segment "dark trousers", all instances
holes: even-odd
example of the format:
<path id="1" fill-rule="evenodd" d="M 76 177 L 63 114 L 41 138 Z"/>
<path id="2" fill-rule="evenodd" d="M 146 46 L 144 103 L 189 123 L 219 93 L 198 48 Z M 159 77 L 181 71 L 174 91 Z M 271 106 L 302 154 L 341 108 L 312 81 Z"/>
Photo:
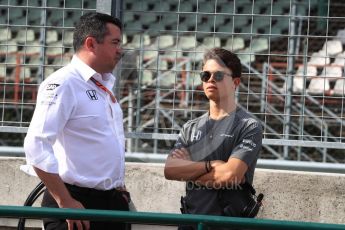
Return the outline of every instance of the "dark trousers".
<path id="1" fill-rule="evenodd" d="M 82 203 L 85 208 L 88 209 L 114 210 L 129 211 L 128 204 L 126 200 L 123 196 L 123 192 L 114 189 L 109 191 L 103 191 L 75 186 L 66 184 L 66 186 L 70 193 L 72 197 Z M 123 223 L 117 222 L 112 222 L 90 221 L 90 230 L 106 230 L 110 229 L 123 230 L 131 230 L 130 224 Z M 48 218 L 44 219 L 43 218 L 44 230 L 67 230 L 68 226 L 66 220 L 63 219 Z M 42 207 L 59 208 L 56 202 L 49 192 L 46 190 L 43 197 L 42 203 Z"/>

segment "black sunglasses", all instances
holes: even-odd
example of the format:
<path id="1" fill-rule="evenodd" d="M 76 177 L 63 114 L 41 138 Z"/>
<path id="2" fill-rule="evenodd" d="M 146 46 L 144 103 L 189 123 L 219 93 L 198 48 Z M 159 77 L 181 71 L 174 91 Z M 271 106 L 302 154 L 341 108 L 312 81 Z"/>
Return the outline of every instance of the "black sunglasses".
<path id="1" fill-rule="evenodd" d="M 203 71 L 199 73 L 201 74 L 200 75 L 201 81 L 206 82 L 210 79 L 212 75 L 216 82 L 219 82 L 223 80 L 224 76 L 224 75 L 228 75 L 228 76 L 232 77 L 232 75 L 224 72 L 218 71 L 212 73 L 212 72 L 207 71 Z"/>

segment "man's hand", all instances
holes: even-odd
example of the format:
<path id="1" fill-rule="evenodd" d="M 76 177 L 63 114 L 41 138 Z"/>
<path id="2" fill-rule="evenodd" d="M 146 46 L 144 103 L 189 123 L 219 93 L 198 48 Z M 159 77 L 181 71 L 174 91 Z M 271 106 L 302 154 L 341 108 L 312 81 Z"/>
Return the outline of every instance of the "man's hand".
<path id="1" fill-rule="evenodd" d="M 211 160 L 211 165 L 212 169 L 216 168 L 216 167 L 226 163 L 227 162 L 225 162 L 221 160 L 213 160 L 212 162 Z"/>
<path id="2" fill-rule="evenodd" d="M 174 158 L 186 160 L 191 160 L 188 150 L 184 148 L 180 148 L 182 149 L 176 149 L 171 153 L 171 157 Z"/>
<path id="3" fill-rule="evenodd" d="M 68 229 L 69 230 L 89 230 L 90 228 L 90 222 L 87 220 L 79 220 L 67 219 Z M 60 209 L 61 208 L 65 208 L 80 209 L 85 209 L 85 207 L 78 201 L 74 199 L 72 199 L 66 202 L 67 203 L 59 204 Z M 74 228 L 76 225 L 76 229 Z"/>
<path id="4" fill-rule="evenodd" d="M 57 203 L 60 208 L 84 209 L 85 208 L 80 202 L 76 200 L 71 196 L 64 183 L 58 174 L 49 173 L 42 170 L 36 167 L 33 167 L 35 171 L 38 176 L 46 186 L 49 192 L 53 197 Z M 66 220 L 68 225 L 68 230 L 90 230 L 90 224 L 88 220 L 72 220 L 68 219 L 70 220 Z M 75 225 L 78 228 L 74 228 Z"/>
<path id="5" fill-rule="evenodd" d="M 196 179 L 196 182 L 203 185 L 216 188 L 227 187 L 231 187 L 245 182 L 245 177 L 244 177 L 246 170 L 247 172 L 248 167 L 245 162 L 239 159 L 235 158 L 231 158 L 226 162 L 218 160 L 211 162 L 212 171 Z"/>

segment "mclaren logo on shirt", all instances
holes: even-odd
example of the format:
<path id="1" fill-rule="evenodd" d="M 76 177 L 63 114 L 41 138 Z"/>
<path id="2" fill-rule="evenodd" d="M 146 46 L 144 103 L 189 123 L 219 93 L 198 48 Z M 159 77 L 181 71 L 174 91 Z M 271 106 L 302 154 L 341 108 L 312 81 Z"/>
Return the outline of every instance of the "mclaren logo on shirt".
<path id="1" fill-rule="evenodd" d="M 86 93 L 91 100 L 98 100 L 98 98 L 95 90 L 87 90 Z"/>

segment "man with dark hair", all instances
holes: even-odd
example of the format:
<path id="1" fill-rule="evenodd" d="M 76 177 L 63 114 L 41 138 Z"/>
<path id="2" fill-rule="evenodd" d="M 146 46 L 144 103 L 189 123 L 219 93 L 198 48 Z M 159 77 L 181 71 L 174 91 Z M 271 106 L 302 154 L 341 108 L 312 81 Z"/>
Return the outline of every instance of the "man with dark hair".
<path id="1" fill-rule="evenodd" d="M 167 159 L 164 172 L 167 179 L 171 180 L 186 181 L 186 197 L 181 200 L 183 213 L 232 216 L 241 217 L 252 217 L 253 213 L 247 214 L 244 209 L 253 201 L 251 184 L 252 184 L 256 163 L 261 149 L 262 135 L 262 128 L 259 122 L 246 111 L 236 104 L 235 92 L 240 83 L 241 71 L 241 63 L 236 55 L 227 50 L 215 47 L 204 54 L 203 65 L 203 70 L 200 74 L 204 92 L 209 100 L 209 111 L 200 117 L 190 121 L 185 124 L 173 149 Z M 192 226 L 180 226 L 179 230 L 196 229 Z"/>
<path id="2" fill-rule="evenodd" d="M 122 36 L 122 26 L 119 20 L 109 15 L 91 12 L 82 16 L 76 26 L 73 41 L 75 52 L 70 64 L 56 71 L 43 81 L 39 89 L 35 111 L 24 143 L 27 163 L 32 166 L 38 176 L 43 182 L 47 188 L 42 203 L 44 207 L 116 210 L 129 210 L 128 204 L 131 198 L 125 188 L 124 176 L 125 168 L 125 145 L 122 110 L 111 90 L 115 82 L 115 78 L 111 73 L 120 59 L 122 54 L 121 42 Z M 77 220 L 44 219 L 44 229 L 103 229 L 126 229 L 126 223 Z"/>

